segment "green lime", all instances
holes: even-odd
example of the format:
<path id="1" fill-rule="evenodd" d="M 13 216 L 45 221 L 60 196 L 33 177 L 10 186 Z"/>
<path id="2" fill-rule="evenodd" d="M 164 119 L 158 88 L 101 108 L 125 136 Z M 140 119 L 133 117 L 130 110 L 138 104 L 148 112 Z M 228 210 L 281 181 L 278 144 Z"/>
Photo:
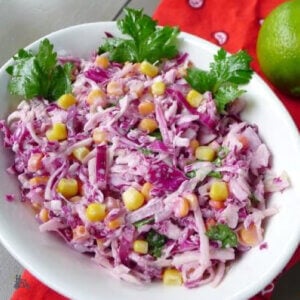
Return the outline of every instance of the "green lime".
<path id="1" fill-rule="evenodd" d="M 272 83 L 285 93 L 296 97 L 300 97 L 300 0 L 292 0 L 284 3 L 280 5 L 271 12 L 264 21 L 262 26 L 259 32 L 257 44 L 257 54 L 261 69 Z"/>

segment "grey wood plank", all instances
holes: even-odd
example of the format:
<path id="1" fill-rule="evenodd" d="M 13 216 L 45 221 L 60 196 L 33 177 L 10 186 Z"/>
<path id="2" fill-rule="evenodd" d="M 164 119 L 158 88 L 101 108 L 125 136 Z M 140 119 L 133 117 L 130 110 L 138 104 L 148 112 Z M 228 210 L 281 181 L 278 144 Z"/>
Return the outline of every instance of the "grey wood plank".
<path id="1" fill-rule="evenodd" d="M 0 39 L 1 43 L 0 60 L 1 65 L 20 49 L 40 37 L 44 35 L 62 28 L 82 23 L 91 22 L 112 20 L 119 10 L 128 1 L 124 0 L 103 1 L 105 0 L 92 0 L 88 1 L 82 0 L 53 0 L 49 1 L 37 0 L 12 0 L 8 1 L 4 0 L 0 0 Z"/>
<path id="2" fill-rule="evenodd" d="M 139 9 L 143 8 L 145 13 L 151 16 L 153 16 L 152 15 L 160 0 L 131 0 L 128 4 L 127 6 L 132 8 Z M 123 16 L 123 13 L 122 13 L 117 17 L 120 18 Z"/>

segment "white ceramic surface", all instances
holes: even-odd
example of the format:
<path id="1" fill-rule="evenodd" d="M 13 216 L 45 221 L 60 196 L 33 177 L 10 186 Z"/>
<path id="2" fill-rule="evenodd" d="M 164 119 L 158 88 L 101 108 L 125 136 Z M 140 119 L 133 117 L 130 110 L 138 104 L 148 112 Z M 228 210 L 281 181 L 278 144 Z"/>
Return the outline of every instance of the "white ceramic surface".
<path id="1" fill-rule="evenodd" d="M 271 204 L 279 208 L 279 213 L 268 222 L 265 234 L 265 240 L 268 244 L 268 249 L 261 250 L 257 247 L 246 254 L 237 262 L 233 264 L 222 283 L 216 288 L 206 286 L 191 290 L 180 287 L 165 287 L 161 284 L 137 287 L 117 280 L 109 276 L 107 272 L 91 262 L 90 258 L 74 251 L 64 244 L 60 238 L 50 233 L 40 233 L 32 211 L 23 204 L 16 201 L 10 203 L 3 201 L 6 193 L 16 193 L 18 189 L 17 180 L 4 171 L 10 164 L 12 157 L 8 151 L 1 148 L 0 159 L 0 240 L 13 256 L 26 268 L 44 283 L 61 293 L 73 299 L 91 300 L 95 299 L 126 300 L 139 299 L 148 300 L 159 299 L 170 300 L 187 299 L 191 300 L 202 299 L 246 299 L 265 287 L 281 270 L 289 259 L 299 243 L 300 237 L 300 220 L 298 216 L 300 209 L 300 187 L 298 183 L 300 175 L 300 142 L 298 132 L 291 118 L 281 103 L 263 81 L 255 74 L 250 84 L 246 86 L 247 94 L 243 97 L 250 103 L 244 115 L 247 120 L 258 124 L 262 136 L 274 154 L 274 169 L 279 172 L 285 170 L 289 175 L 293 187 L 283 193 L 275 195 L 271 200 Z M 84 57 L 88 57 L 91 52 L 100 45 L 105 30 L 117 34 L 115 23 L 110 22 L 81 25 L 58 31 L 47 36 L 54 44 L 56 51 Z M 218 48 L 203 40 L 187 34 L 181 33 L 181 50 L 189 52 L 191 58 L 198 67 L 206 68 Z M 5 70 L 10 61 L 0 69 L 0 118 L 4 118 L 12 107 L 13 102 L 7 92 L 8 77 Z M 28 47 L 32 49 L 37 49 L 38 41 Z"/>

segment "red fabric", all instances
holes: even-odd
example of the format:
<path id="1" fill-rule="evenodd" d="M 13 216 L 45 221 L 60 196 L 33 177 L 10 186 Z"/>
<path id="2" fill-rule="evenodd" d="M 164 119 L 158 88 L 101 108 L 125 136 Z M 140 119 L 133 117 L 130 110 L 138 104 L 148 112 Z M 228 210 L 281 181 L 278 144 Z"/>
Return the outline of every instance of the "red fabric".
<path id="1" fill-rule="evenodd" d="M 228 52 L 235 52 L 241 49 L 247 50 L 254 59 L 252 66 L 268 83 L 273 89 L 285 105 L 300 129 L 300 98 L 298 101 L 282 94 L 268 82 L 260 71 L 256 57 L 256 42 L 260 23 L 268 14 L 273 9 L 280 4 L 287 1 L 279 0 L 248 0 L 246 1 L 236 0 L 164 0 L 160 3 L 154 14 L 154 19 L 158 20 L 160 25 L 166 25 L 179 26 L 181 30 L 198 36 L 225 48 Z M 228 39 L 224 44 L 219 42 L 213 35 L 220 32 L 228 35 Z M 202 6 L 198 8 L 193 8 L 189 3 L 202 3 Z"/>
<path id="2" fill-rule="evenodd" d="M 256 57 L 256 41 L 261 22 L 271 10 L 281 3 L 286 1 L 280 0 L 249 0 L 247 1 L 235 0 L 162 0 L 154 14 L 154 18 L 158 20 L 160 25 L 178 25 L 181 30 L 194 34 L 223 47 L 230 52 L 234 52 L 244 48 L 254 57 L 253 68 L 262 76 Z M 12 296 L 12 300 L 63 300 L 67 299 L 52 290 L 33 277 L 28 271 L 24 271 L 18 288 Z M 300 103 L 293 99 L 282 94 L 269 83 L 270 85 L 285 105 L 294 119 L 299 129 L 300 127 Z M 264 300 L 269 299 L 274 288 L 274 282 L 272 282 L 260 293 L 251 299 L 254 300 Z M 286 267 L 283 272 L 290 268 L 300 260 L 300 249 L 298 249 Z M 193 8 L 190 3 L 194 3 L 199 8 Z"/>

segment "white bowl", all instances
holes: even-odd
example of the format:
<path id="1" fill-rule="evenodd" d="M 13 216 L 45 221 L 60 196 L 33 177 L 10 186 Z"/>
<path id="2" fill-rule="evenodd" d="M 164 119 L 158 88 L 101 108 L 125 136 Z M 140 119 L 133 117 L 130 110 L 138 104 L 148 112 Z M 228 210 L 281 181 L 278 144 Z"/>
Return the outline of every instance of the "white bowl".
<path id="1" fill-rule="evenodd" d="M 3 244 L 16 259 L 35 276 L 47 285 L 62 294 L 73 299 L 99 299 L 124 300 L 141 299 L 145 300 L 162 299 L 167 300 L 188 299 L 192 300 L 201 299 L 245 299 L 260 291 L 278 274 L 288 261 L 299 243 L 300 233 L 300 193 L 299 189 L 300 167 L 300 143 L 298 131 L 287 111 L 271 90 L 258 76 L 255 74 L 250 84 L 246 86 L 247 92 L 243 97 L 250 103 L 243 116 L 249 121 L 256 123 L 259 127 L 262 136 L 274 155 L 274 169 L 279 172 L 285 170 L 289 175 L 292 187 L 281 194 L 275 194 L 270 204 L 279 207 L 279 213 L 270 219 L 266 226 L 265 239 L 268 245 L 267 249 L 261 250 L 257 247 L 247 253 L 238 261 L 234 263 L 219 286 L 214 288 L 209 285 L 190 290 L 180 287 L 166 287 L 161 284 L 155 284 L 144 287 L 138 287 L 117 280 L 109 276 L 107 272 L 103 270 L 92 262 L 89 257 L 76 252 L 68 247 L 61 239 L 50 233 L 39 233 L 38 225 L 31 210 L 25 205 L 16 201 L 10 203 L 4 200 L 7 193 L 16 193 L 18 189 L 18 184 L 16 179 L 6 173 L 5 169 L 10 165 L 12 155 L 1 146 L 0 163 L 0 239 Z M 47 36 L 55 46 L 55 50 L 70 54 L 87 58 L 101 44 L 104 31 L 119 35 L 114 22 L 86 24 L 72 27 L 55 32 Z M 185 33 L 181 33 L 181 50 L 187 51 L 196 65 L 202 68 L 207 68 L 218 48 L 208 42 L 196 37 Z M 5 118 L 14 105 L 7 91 L 8 76 L 4 69 L 13 62 L 9 60 L 0 70 L 0 119 Z M 27 47 L 31 49 L 37 49 L 40 39 Z"/>

